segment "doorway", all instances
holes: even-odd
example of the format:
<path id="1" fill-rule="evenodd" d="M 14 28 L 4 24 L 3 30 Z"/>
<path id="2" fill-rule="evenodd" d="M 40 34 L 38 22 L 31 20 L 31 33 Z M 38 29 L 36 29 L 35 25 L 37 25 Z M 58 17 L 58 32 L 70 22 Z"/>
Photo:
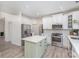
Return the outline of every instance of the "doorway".
<path id="1" fill-rule="evenodd" d="M 3 49 L 2 47 L 3 47 L 5 39 L 5 18 L 0 18 L 0 51 L 4 50 Z"/>
<path id="2" fill-rule="evenodd" d="M 3 38 L 1 37 L 5 38 L 5 34 L 4 36 L 5 30 L 5 20 L 6 19 L 2 18 L 0 20 L 0 38 Z"/>

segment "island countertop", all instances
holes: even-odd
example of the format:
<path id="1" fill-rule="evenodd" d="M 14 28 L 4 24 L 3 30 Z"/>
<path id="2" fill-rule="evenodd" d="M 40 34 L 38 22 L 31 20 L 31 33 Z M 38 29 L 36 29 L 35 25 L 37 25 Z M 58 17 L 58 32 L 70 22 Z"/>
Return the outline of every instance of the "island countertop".
<path id="1" fill-rule="evenodd" d="M 70 37 L 75 37 L 79 38 L 79 36 L 68 36 L 69 39 L 76 52 L 79 56 L 79 40 L 77 39 L 73 39 Z"/>
<path id="2" fill-rule="evenodd" d="M 36 35 L 37 36 L 32 36 L 24 38 L 23 39 L 23 40 L 35 43 L 37 43 L 46 38 L 46 36 L 42 36 Z"/>

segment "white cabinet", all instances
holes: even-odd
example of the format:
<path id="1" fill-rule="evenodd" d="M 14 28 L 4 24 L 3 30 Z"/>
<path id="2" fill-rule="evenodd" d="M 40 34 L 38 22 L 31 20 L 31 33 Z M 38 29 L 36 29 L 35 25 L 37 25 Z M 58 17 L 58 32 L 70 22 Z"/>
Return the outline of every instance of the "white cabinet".
<path id="1" fill-rule="evenodd" d="M 53 20 L 52 19 L 52 24 L 63 24 L 63 20 L 64 22 L 63 18 L 63 14 L 57 14 L 52 16 Z"/>
<path id="2" fill-rule="evenodd" d="M 43 20 L 43 29 L 52 29 L 52 19 L 53 21 L 52 17 L 44 17 Z"/>
<path id="3" fill-rule="evenodd" d="M 63 15 L 63 21 L 61 21 L 63 24 L 63 29 L 68 29 L 68 19 L 67 15 Z"/>
<path id="4" fill-rule="evenodd" d="M 61 14 L 55 14 L 57 15 L 53 15 L 51 16 L 45 17 L 41 20 L 43 20 L 43 29 L 52 29 L 52 24 L 62 24 L 63 25 L 64 20 L 63 19 L 63 15 Z"/>
<path id="5" fill-rule="evenodd" d="M 68 30 L 68 16 L 71 15 L 72 15 L 72 28 L 75 29 L 79 29 L 79 11 L 75 11 L 73 12 L 69 12 L 71 13 L 64 14 L 64 20 L 65 18 L 64 26 L 66 27 L 67 27 Z M 75 19 L 77 23 L 74 23 L 74 21 Z M 67 25 L 67 26 L 66 26 L 66 25 Z"/>
<path id="6" fill-rule="evenodd" d="M 75 11 L 74 13 L 73 11 L 73 19 L 78 20 L 79 20 L 79 11 Z"/>
<path id="7" fill-rule="evenodd" d="M 42 21 L 43 19 L 43 29 L 52 29 L 52 24 L 62 24 L 63 25 L 63 29 L 68 29 L 68 16 L 71 15 L 72 15 L 72 22 L 73 29 L 79 29 L 79 11 L 73 11 L 75 12 L 71 12 L 63 15 L 64 14 L 58 14 L 46 17 L 43 17 Z M 73 23 L 75 22 L 73 20 L 77 20 L 77 23 Z"/>
<path id="8" fill-rule="evenodd" d="M 73 15 L 73 20 L 74 20 L 78 23 L 74 23 L 73 21 L 73 29 L 79 29 L 79 11 L 77 11 L 73 12 L 73 13 L 72 17 Z"/>
<path id="9" fill-rule="evenodd" d="M 24 54 L 26 58 L 38 58 L 42 57 L 45 52 L 47 48 L 47 45 L 46 38 L 42 40 L 41 41 L 36 43 L 25 40 L 25 43 Z"/>

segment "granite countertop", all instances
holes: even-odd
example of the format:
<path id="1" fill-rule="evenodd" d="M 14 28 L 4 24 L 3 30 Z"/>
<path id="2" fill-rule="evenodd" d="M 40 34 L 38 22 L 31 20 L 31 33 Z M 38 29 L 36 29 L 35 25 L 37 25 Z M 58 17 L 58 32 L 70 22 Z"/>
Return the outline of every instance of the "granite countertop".
<path id="1" fill-rule="evenodd" d="M 37 36 L 32 36 L 25 38 L 23 38 L 23 40 L 35 43 L 37 43 L 46 38 L 46 36 L 42 36 L 36 35 Z"/>
<path id="2" fill-rule="evenodd" d="M 68 36 L 69 39 L 76 52 L 79 56 L 79 39 L 73 39 L 70 37 L 79 38 L 79 36 Z"/>

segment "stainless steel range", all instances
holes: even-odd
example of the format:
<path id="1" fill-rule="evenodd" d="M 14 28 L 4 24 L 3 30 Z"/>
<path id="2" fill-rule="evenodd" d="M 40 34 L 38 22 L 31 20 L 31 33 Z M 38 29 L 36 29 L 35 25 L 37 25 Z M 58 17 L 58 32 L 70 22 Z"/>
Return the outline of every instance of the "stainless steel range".
<path id="1" fill-rule="evenodd" d="M 53 46 L 55 42 L 55 46 L 56 45 L 58 45 L 56 43 L 60 43 L 61 47 L 63 44 L 63 43 L 62 39 L 63 41 L 62 37 L 62 33 L 52 33 L 51 39 L 52 43 Z"/>

